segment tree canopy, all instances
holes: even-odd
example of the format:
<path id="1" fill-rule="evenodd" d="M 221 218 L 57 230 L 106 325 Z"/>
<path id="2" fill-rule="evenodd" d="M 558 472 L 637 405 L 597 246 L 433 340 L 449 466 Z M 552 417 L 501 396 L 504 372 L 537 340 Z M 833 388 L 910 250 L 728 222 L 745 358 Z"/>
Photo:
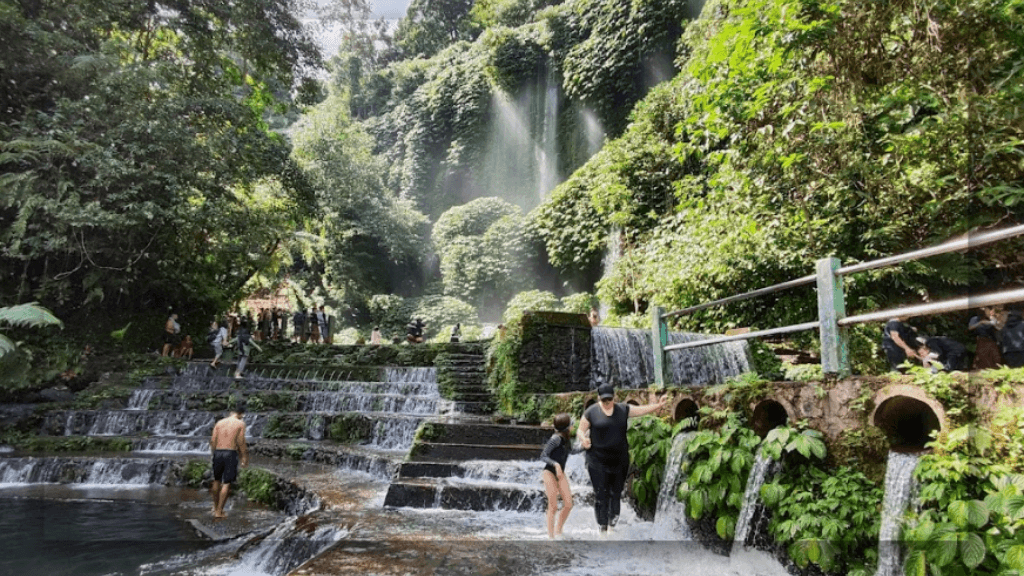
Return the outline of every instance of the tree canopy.
<path id="1" fill-rule="evenodd" d="M 292 0 L 240 1 L 189 0 L 141 3 L 80 2 L 3 0 L 0 4 L 0 32 L 6 41 L 0 64 L 0 186 L 5 190 L 0 201 L 0 292 L 13 301 L 40 300 L 59 312 L 88 309 L 163 310 L 166 305 L 186 305 L 207 311 L 225 307 L 254 272 L 264 265 L 309 202 L 309 191 L 291 158 L 288 140 L 268 129 L 266 118 L 289 107 L 291 87 L 320 64 L 316 48 L 304 35 Z"/>

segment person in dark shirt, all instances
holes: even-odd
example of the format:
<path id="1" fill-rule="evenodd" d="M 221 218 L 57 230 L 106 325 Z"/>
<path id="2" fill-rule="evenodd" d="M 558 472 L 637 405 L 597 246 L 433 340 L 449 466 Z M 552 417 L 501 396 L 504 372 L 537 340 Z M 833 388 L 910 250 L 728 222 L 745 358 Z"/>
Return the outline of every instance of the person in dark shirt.
<path id="1" fill-rule="evenodd" d="M 547 510 L 546 515 L 549 538 L 555 539 L 561 537 L 563 527 L 573 507 L 573 498 L 571 489 L 565 469 L 566 462 L 571 451 L 570 429 L 571 423 L 571 417 L 567 414 L 561 413 L 554 416 L 553 423 L 556 431 L 547 442 L 542 451 L 540 458 L 545 464 L 542 474 L 542 478 L 545 488 L 547 499 Z M 562 508 L 556 524 L 555 520 L 558 509 L 558 500 L 561 496 Z"/>
<path id="2" fill-rule="evenodd" d="M 426 325 L 421 318 L 417 318 L 407 326 L 407 341 L 411 343 L 422 343 L 424 340 L 424 333 L 423 329 Z"/>
<path id="3" fill-rule="evenodd" d="M 1024 367 L 1024 321 L 1020 308 L 1012 308 L 1008 310 L 1005 322 L 999 334 L 1003 365 L 1012 368 Z"/>
<path id="4" fill-rule="evenodd" d="M 592 405 L 585 411 L 577 430 L 577 436 L 583 449 L 587 450 L 586 459 L 595 497 L 595 513 L 602 537 L 616 524 L 620 513 L 621 497 L 630 463 L 629 448 L 626 432 L 628 419 L 652 413 L 664 406 L 666 400 L 663 396 L 658 402 L 641 406 L 614 402 L 615 388 L 610 384 L 602 384 L 597 390 L 600 401 Z"/>
<path id="5" fill-rule="evenodd" d="M 882 346 L 890 365 L 890 371 L 901 372 L 900 366 L 909 358 L 918 358 L 916 342 L 917 338 L 916 332 L 912 327 L 905 323 L 906 316 L 889 319 L 882 330 Z"/>
<path id="6" fill-rule="evenodd" d="M 929 337 L 922 342 L 922 346 L 919 348 L 918 355 L 926 365 L 932 359 L 936 360 L 941 364 L 944 371 L 949 372 L 965 369 L 967 350 L 963 344 L 951 338 L 943 336 Z"/>

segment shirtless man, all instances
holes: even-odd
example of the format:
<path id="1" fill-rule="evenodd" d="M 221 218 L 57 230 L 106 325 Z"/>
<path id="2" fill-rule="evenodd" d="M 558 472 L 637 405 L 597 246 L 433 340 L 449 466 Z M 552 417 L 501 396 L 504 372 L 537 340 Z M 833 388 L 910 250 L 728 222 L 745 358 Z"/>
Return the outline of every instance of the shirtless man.
<path id="1" fill-rule="evenodd" d="M 211 489 L 214 500 L 214 505 L 212 511 L 215 518 L 225 518 L 224 507 L 230 488 L 230 484 L 237 479 L 239 463 L 243 468 L 248 466 L 248 456 L 245 435 L 245 425 L 241 418 L 244 413 L 244 404 L 240 403 L 229 416 L 218 421 L 214 427 L 210 442 L 214 480 Z"/>

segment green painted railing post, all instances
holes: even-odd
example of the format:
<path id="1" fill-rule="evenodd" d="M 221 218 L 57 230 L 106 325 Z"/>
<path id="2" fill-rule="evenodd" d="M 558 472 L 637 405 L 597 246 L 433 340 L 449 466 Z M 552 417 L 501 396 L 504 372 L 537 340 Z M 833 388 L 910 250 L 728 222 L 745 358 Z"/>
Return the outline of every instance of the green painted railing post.
<path id="1" fill-rule="evenodd" d="M 652 332 L 651 336 L 653 351 L 655 379 L 656 387 L 664 389 L 666 386 L 666 370 L 665 353 L 664 349 L 668 342 L 668 333 L 667 326 L 662 317 L 663 313 L 663 308 L 656 306 L 651 306 Z"/>
<path id="2" fill-rule="evenodd" d="M 818 313 L 820 324 L 821 356 L 823 374 L 841 377 L 849 376 L 850 372 L 848 352 L 848 338 L 846 329 L 839 326 L 838 321 L 846 317 L 844 289 L 842 279 L 836 272 L 840 267 L 840 260 L 834 257 L 820 259 L 816 264 L 818 303 Z"/>

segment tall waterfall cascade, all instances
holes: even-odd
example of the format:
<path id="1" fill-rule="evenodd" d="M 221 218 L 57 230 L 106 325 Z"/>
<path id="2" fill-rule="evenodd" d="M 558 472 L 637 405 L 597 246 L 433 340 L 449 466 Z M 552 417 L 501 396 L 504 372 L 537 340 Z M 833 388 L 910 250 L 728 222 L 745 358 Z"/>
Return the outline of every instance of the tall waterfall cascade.
<path id="1" fill-rule="evenodd" d="M 475 178 L 479 188 L 466 196 L 485 196 L 496 195 L 528 211 L 546 200 L 550 193 L 568 174 L 598 151 L 604 142 L 604 130 L 596 115 L 586 109 L 575 107 L 567 112 L 560 77 L 553 67 L 549 67 L 512 94 L 495 89 L 492 95 L 481 166 Z M 567 149 L 572 157 L 566 158 Z"/>
<path id="2" fill-rule="evenodd" d="M 591 378 L 591 387 L 595 388 L 605 383 L 611 383 L 620 388 L 644 388 L 655 382 L 653 347 L 649 330 L 596 327 L 592 330 L 594 362 Z M 667 362 L 668 382 L 678 385 L 710 385 L 722 383 L 728 378 L 750 371 L 746 342 L 730 342 L 667 352 Z M 670 345 L 710 338 L 710 336 L 687 333 L 669 333 Z"/>

